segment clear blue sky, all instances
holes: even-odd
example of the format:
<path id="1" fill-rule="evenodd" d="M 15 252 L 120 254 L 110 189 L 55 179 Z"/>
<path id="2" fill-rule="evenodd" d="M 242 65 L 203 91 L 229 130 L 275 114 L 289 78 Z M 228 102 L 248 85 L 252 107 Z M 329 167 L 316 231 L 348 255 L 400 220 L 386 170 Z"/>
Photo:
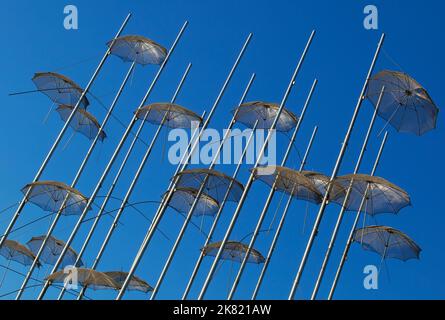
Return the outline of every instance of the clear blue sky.
<path id="1" fill-rule="evenodd" d="M 318 33 L 286 107 L 298 114 L 315 76 L 320 82 L 296 145 L 302 153 L 315 124 L 321 127 L 307 168 L 330 174 L 348 123 L 381 32 L 386 32 L 385 53 L 381 54 L 376 69 L 400 69 L 394 61 L 426 87 L 439 108 L 445 103 L 442 88 L 445 52 L 442 40 L 442 13 L 445 7 L 441 1 L 360 1 L 124 1 L 76 1 L 72 2 L 58 1 L 10 1 L 2 5 L 0 16 L 3 33 L 3 49 L 0 54 L 0 115 L 2 122 L 0 129 L 0 207 L 5 207 L 21 199 L 20 189 L 31 180 L 63 123 L 54 111 L 45 125 L 43 120 L 51 104 L 43 94 L 36 94 L 8 97 L 9 92 L 34 89 L 31 78 L 37 71 L 53 71 L 65 74 L 84 87 L 106 48 L 105 43 L 112 38 L 127 12 L 135 13 L 124 34 L 141 34 L 169 47 L 183 22 L 189 19 L 190 25 L 150 99 L 153 102 L 169 100 L 188 62 L 193 62 L 192 72 L 177 102 L 199 113 L 211 106 L 248 32 L 254 32 L 252 42 L 215 116 L 212 127 L 221 129 L 225 127 L 251 73 L 256 72 L 257 78 L 248 100 L 279 101 L 310 32 L 314 27 Z M 442 277 L 445 261 L 442 229 L 445 222 L 441 199 L 444 157 L 443 142 L 445 134 L 440 116 L 438 129 L 422 137 L 398 134 L 392 130 L 377 174 L 399 185 L 411 194 L 413 206 L 402 211 L 399 216 L 380 215 L 377 222 L 403 230 L 422 247 L 421 260 L 404 263 L 392 260 L 387 263 L 389 274 L 382 272 L 379 290 L 369 292 L 362 287 L 364 265 L 380 263 L 380 257 L 353 246 L 336 297 L 346 299 L 432 299 L 445 297 Z M 315 206 L 295 201 L 259 298 L 283 299 L 287 296 L 317 211 Z M 127 209 L 100 266 L 100 270 L 127 270 L 149 223 L 133 210 Z M 190 226 L 158 298 L 180 298 L 204 239 L 194 227 Z M 183 220 L 178 214 L 169 210 L 160 228 L 170 237 L 170 241 L 157 234 L 137 274 L 154 285 Z M 163 141 L 157 146 L 130 201 L 159 200 L 174 170 L 161 156 Z M 42 178 L 70 183 L 89 145 L 84 136 L 76 135 L 64 150 L 68 134 Z M 298 299 L 309 298 L 339 206 L 331 205 L 327 211 L 297 295 Z M 122 126 L 112 119 L 107 129 L 108 139 L 95 152 L 88 167 L 77 188 L 88 196 L 123 132 Z M 137 69 L 117 108 L 116 116 L 127 124 L 157 69 L 149 66 Z M 91 91 L 109 104 L 129 65 L 111 56 Z M 252 231 L 268 189 L 260 183 L 255 183 L 232 238 L 239 240 Z M 372 112 L 371 104 L 365 101 L 340 173 L 346 174 L 351 171 Z M 237 266 L 226 263 L 219 269 L 207 298 L 224 298 Z M 319 296 L 325 298 L 353 216 L 348 213 Z M 145 148 L 139 143 L 115 195 L 123 196 Z M 239 287 L 237 298 L 249 298 L 260 267 L 249 265 Z M 66 4 L 76 4 L 79 11 L 79 31 L 68 31 L 63 28 L 63 9 Z M 363 28 L 363 7 L 373 3 L 379 8 L 379 31 L 368 31 Z M 361 172 L 369 173 L 381 139 L 376 136 L 385 123 L 379 118 Z M 10 238 L 24 242 L 47 231 L 49 219 L 13 234 Z M 103 220 L 84 261 L 90 265 L 112 220 L 108 217 Z M 43 215 L 38 207 L 28 204 L 17 224 L 21 225 Z M 64 217 L 54 234 L 57 238 L 66 239 L 76 219 Z M 18 287 L 22 279 L 9 272 L 0 292 L 6 293 Z M 216 238 L 221 238 L 233 208 L 232 204 L 226 207 Z M 265 254 L 273 232 L 260 235 L 256 248 Z M 196 296 L 212 258 L 207 258 L 191 295 Z M 89 110 L 102 120 L 105 111 L 93 99 Z M 85 225 L 72 246 L 78 250 L 89 226 Z M 106 292 L 89 292 L 96 299 L 113 298 L 115 293 Z M 281 197 L 276 196 L 265 225 L 269 225 Z M 11 209 L 0 216 L 2 232 L 12 213 Z M 154 214 L 155 205 L 140 206 L 149 218 Z M 148 126 L 143 135 L 148 142 L 155 129 Z M 35 298 L 39 289 L 29 289 L 24 298 Z M 238 180 L 245 182 L 249 173 L 245 166 Z M 233 166 L 218 166 L 219 170 L 232 174 Z M 143 299 L 143 294 L 129 293 L 128 298 Z M 112 173 L 99 195 L 104 194 L 112 178 Z M 299 158 L 294 151 L 290 161 L 295 165 Z M 117 208 L 119 201 L 111 201 L 109 209 Z M 14 262 L 12 267 L 20 271 L 27 270 Z M 279 144 L 286 145 L 287 138 L 281 135 Z M 46 297 L 55 297 L 56 291 L 51 289 Z M 207 219 L 203 228 L 207 231 L 211 223 Z M 303 222 L 307 211 L 308 217 L 304 233 Z M 44 268 L 37 274 L 40 278 L 47 272 Z"/>

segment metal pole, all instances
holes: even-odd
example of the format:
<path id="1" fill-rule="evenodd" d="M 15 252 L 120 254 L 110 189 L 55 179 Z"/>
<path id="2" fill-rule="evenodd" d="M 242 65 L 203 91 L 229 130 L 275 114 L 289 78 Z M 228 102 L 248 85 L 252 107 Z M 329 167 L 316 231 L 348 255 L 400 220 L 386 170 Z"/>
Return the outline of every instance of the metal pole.
<path id="1" fill-rule="evenodd" d="M 360 218 L 361 212 L 363 208 L 366 201 L 367 195 L 368 187 L 367 187 L 358 211 L 357 211 L 355 219 L 353 224 L 343 253 L 332 285 L 329 293 L 328 300 L 332 300 L 333 295 L 337 286 L 340 276 L 348 255 L 349 249 L 353 241 L 353 236 Z M 373 176 L 377 169 L 384 148 L 387 141 L 388 134 L 386 131 L 385 134 L 373 168 L 371 174 Z"/>
<path id="2" fill-rule="evenodd" d="M 82 93 L 72 111 L 65 124 L 59 133 L 51 148 L 40 167 L 35 176 L 32 182 L 37 182 L 40 178 L 53 155 L 63 137 L 69 126 L 81 103 L 85 97 L 95 80 L 111 52 L 111 49 L 113 45 L 115 40 L 119 37 L 126 26 L 131 16 L 129 13 L 114 38 L 112 43 L 107 50 L 92 76 L 89 82 Z M 13 228 L 26 204 L 31 191 L 30 187 L 25 194 L 11 220 L 5 231 L 2 234 L 0 241 L 0 246 L 1 248 Z"/>
<path id="3" fill-rule="evenodd" d="M 167 208 L 169 202 L 174 192 L 176 183 L 176 179 L 173 179 L 167 194 L 164 198 L 154 217 L 152 225 L 150 226 L 144 239 L 133 262 L 127 277 L 116 299 L 120 300 L 123 296 L 130 282 L 133 275 L 139 264 L 141 259 L 153 236 Z M 223 86 L 211 109 L 206 121 L 203 125 L 196 141 L 193 145 L 190 153 L 186 154 L 184 158 L 185 160 L 182 166 L 178 167 L 179 171 L 174 175 L 176 176 L 178 172 L 183 170 L 187 167 L 189 161 L 199 143 L 200 140 L 204 132 L 212 118 L 215 111 L 221 99 L 224 94 L 229 83 L 243 56 L 246 49 L 251 40 L 252 34 L 249 34 Z"/>
<path id="4" fill-rule="evenodd" d="M 314 226 L 309 239 L 303 256 L 296 276 L 293 283 L 288 299 L 292 300 L 296 291 L 309 255 L 316 236 L 327 205 L 332 186 L 332 182 L 336 177 L 338 173 L 352 133 L 358 115 L 367 89 L 369 81 L 375 66 L 379 53 L 386 35 L 382 34 L 376 51 L 361 92 L 356 106 L 347 132 L 331 176 L 330 181 L 325 194 L 318 213 L 316 219 Z"/>
<path id="5" fill-rule="evenodd" d="M 251 300 L 255 300 L 269 265 L 271 258 L 276 246 L 279 237 L 289 210 L 293 197 L 289 195 L 289 198 L 287 202 L 275 233 L 268 253 L 255 288 Z M 316 126 L 311 137 L 309 142 L 304 156 L 299 169 L 300 172 L 303 171 L 307 162 L 307 159 L 312 148 L 313 142 L 318 131 L 318 127 Z"/>
<path id="6" fill-rule="evenodd" d="M 136 65 L 134 61 L 130 67 L 110 107 L 107 112 L 102 124 L 99 129 L 84 158 L 70 186 L 71 188 L 75 188 L 84 171 L 93 152 L 99 140 L 101 134 L 113 112 L 116 105 Z M 16 299 L 20 299 L 25 290 L 30 279 L 34 271 L 52 233 L 62 215 L 70 195 L 66 195 L 53 221 L 50 226 L 44 239 L 38 250 L 21 286 L 20 290 L 17 292 Z"/>
<path id="7" fill-rule="evenodd" d="M 106 236 L 95 259 L 91 268 L 92 270 L 96 270 L 96 269 L 111 238 L 119 222 L 121 216 L 123 212 L 127 205 L 131 195 L 145 166 L 148 159 L 163 127 L 167 118 L 168 113 L 166 113 L 158 127 L 156 132 L 140 163 L 140 164 L 126 193 L 124 197 Z M 183 77 L 180 82 L 171 100 L 171 103 L 175 103 L 175 102 L 184 82 L 185 78 Z M 86 286 L 81 291 L 77 299 L 80 300 L 86 291 Z M 190 69 L 191 64 L 190 64 L 186 71 L 186 76 Z"/>
<path id="8" fill-rule="evenodd" d="M 207 276 L 204 284 L 198 297 L 198 301 L 203 299 L 220 259 L 224 248 L 230 236 L 246 198 L 254 179 L 254 171 L 252 171 L 240 200 L 232 218 L 223 240 Z M 301 57 L 288 85 L 288 86 L 281 102 L 276 116 L 270 128 L 266 139 L 255 164 L 254 169 L 258 167 L 270 140 L 271 136 L 275 129 L 281 114 L 294 85 L 297 76 L 303 63 L 310 46 L 315 35 L 315 29 L 311 34 Z"/>
<path id="9" fill-rule="evenodd" d="M 251 251 L 255 244 L 257 237 L 260 232 L 263 222 L 267 214 L 268 209 L 275 193 L 276 189 L 276 180 L 271 188 L 271 189 L 261 213 L 249 244 L 241 264 L 238 272 L 228 296 L 228 300 L 232 300 L 234 294 L 238 285 L 243 272 L 248 260 Z M 293 146 L 300 127 L 303 121 L 306 110 L 310 102 L 315 88 L 317 84 L 317 79 L 315 79 L 312 86 L 297 125 L 294 131 L 292 138 L 289 142 L 288 148 L 284 157 L 281 164 L 282 168 L 286 165 L 287 161 Z"/>
<path id="10" fill-rule="evenodd" d="M 315 300 L 323 277 L 333 248 L 334 247 L 338 232 L 343 219 L 344 214 L 346 210 L 352 189 L 353 180 L 351 182 L 346 192 L 344 200 L 335 226 L 324 258 L 313 292 L 310 300 Z M 384 93 L 385 87 L 383 86 L 380 94 L 367 132 L 364 140 L 363 145 L 356 164 L 353 174 L 357 174 L 359 172 L 362 161 L 367 148 L 370 136 L 374 126 L 375 120 L 377 116 L 381 103 Z"/>
<path id="11" fill-rule="evenodd" d="M 150 113 L 146 113 L 146 114 L 139 127 L 124 158 L 104 199 L 90 229 L 81 249 L 78 253 L 75 264 L 74 263 L 75 267 L 80 262 L 87 247 L 104 213 L 109 200 L 110 199 L 126 165 L 146 122 L 146 119 Z M 186 79 L 192 66 L 190 62 L 185 71 L 173 96 L 172 102 L 174 102 Z M 64 286 L 59 295 L 58 300 L 62 299 L 63 295 L 66 290 Z M 72 231 L 77 233 L 77 230 Z M 160 124 L 159 128 L 163 126 Z"/>
<path id="12" fill-rule="evenodd" d="M 136 112 L 135 113 L 121 139 L 104 171 L 87 203 L 85 208 L 79 218 L 70 237 L 61 253 L 58 260 L 59 264 L 67 250 L 73 240 L 76 233 L 83 221 L 88 211 L 95 199 L 115 161 L 128 136 L 137 120 Z M 159 69 L 146 93 L 141 102 L 137 110 L 143 107 L 162 73 L 169 59 L 187 26 L 189 22 L 185 21 L 176 38 L 165 59 Z M 42 299 L 46 292 L 49 286 L 49 281 L 46 281 L 39 295 L 38 300 Z"/>

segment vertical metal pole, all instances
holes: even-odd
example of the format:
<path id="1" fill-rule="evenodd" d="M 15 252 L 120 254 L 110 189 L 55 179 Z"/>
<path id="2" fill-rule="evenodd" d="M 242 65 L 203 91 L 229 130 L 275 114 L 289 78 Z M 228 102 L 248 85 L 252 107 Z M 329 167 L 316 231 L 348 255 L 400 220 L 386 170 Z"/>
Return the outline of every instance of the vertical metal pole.
<path id="1" fill-rule="evenodd" d="M 198 297 L 198 300 L 202 300 L 204 297 L 211 280 L 216 269 L 216 267 L 220 259 L 225 246 L 230 236 L 242 208 L 246 199 L 251 186 L 254 180 L 254 171 L 252 171 L 240 200 L 232 218 L 223 240 L 207 276 L 204 284 Z M 258 167 L 278 122 L 280 116 L 283 110 L 296 79 L 313 39 L 315 35 L 315 29 L 311 34 L 302 55 L 289 83 L 280 105 L 280 107 L 270 129 L 264 144 L 258 156 L 254 169 Z"/>
<path id="2" fill-rule="evenodd" d="M 72 111 L 65 124 L 59 133 L 51 148 L 40 167 L 35 176 L 32 182 L 35 182 L 39 180 L 49 162 L 63 137 L 69 126 L 81 103 L 90 89 L 99 73 L 106 61 L 111 52 L 111 49 L 114 44 L 114 41 L 119 37 L 126 26 L 131 16 L 129 13 L 114 38 L 112 43 L 107 50 L 92 76 L 89 82 L 82 93 Z M 0 239 L 0 246 L 1 248 L 13 228 L 26 204 L 31 192 L 31 187 L 25 194 L 11 220 L 5 231 L 2 235 Z"/>
<path id="3" fill-rule="evenodd" d="M 334 247 L 338 232 L 343 219 L 344 214 L 346 210 L 352 189 L 353 180 L 351 182 L 346 192 L 344 200 L 335 226 L 323 261 L 313 292 L 310 300 L 315 300 L 323 277 L 331 254 L 333 247 Z M 357 174 L 359 172 L 362 161 L 367 148 L 370 136 L 374 126 L 375 120 L 377 116 L 381 103 L 384 93 L 385 87 L 383 86 L 380 94 L 367 132 L 363 143 L 362 148 L 357 161 L 353 174 Z"/>
<path id="4" fill-rule="evenodd" d="M 336 288 L 343 268 L 346 261 L 349 250 L 353 240 L 354 233 L 358 224 L 362 210 L 366 201 L 368 188 L 363 196 L 362 201 L 358 210 L 353 224 L 343 253 L 332 285 L 329 293 L 328 300 L 331 300 Z M 377 169 L 384 148 L 387 141 L 388 134 L 386 131 L 385 134 L 373 168 L 371 174 L 373 176 Z"/>
<path id="5" fill-rule="evenodd" d="M 167 206 L 174 192 L 176 182 L 174 178 L 167 194 L 164 198 L 154 217 L 152 225 L 150 226 L 134 260 L 127 277 L 116 299 L 120 300 L 123 296 L 128 286 L 130 281 L 142 258 L 157 228 L 167 208 Z M 184 170 L 187 166 L 189 161 L 200 141 L 201 137 L 211 120 L 216 109 L 226 90 L 228 85 L 244 54 L 253 34 L 249 34 L 223 86 L 209 113 L 208 117 L 200 131 L 197 139 L 191 150 L 187 155 L 183 164 L 177 172 Z"/>
<path id="6" fill-rule="evenodd" d="M 289 196 L 288 200 L 285 206 L 282 216 L 280 220 L 272 241 L 266 258 L 258 280 L 252 296 L 251 300 L 255 300 L 269 265 L 271 258 L 276 246 L 279 237 L 287 216 L 288 211 L 292 202 L 293 198 L 292 196 Z M 318 131 L 318 127 L 316 126 L 311 137 L 309 142 L 304 156 L 302 161 L 300 165 L 299 172 L 303 171 L 307 162 L 307 159 L 312 148 L 313 143 L 316 135 Z"/>
<path id="7" fill-rule="evenodd" d="M 101 134 L 108 121 L 111 116 L 114 109 L 136 65 L 133 61 L 110 107 L 107 112 L 102 124 L 99 129 L 76 174 L 70 186 L 71 188 L 75 188 L 86 167 L 91 156 L 99 140 Z M 33 272 L 34 271 L 52 233 L 62 215 L 63 211 L 64 211 L 69 198 L 68 194 L 63 201 L 51 224 L 43 241 L 38 250 L 21 286 L 20 290 L 17 292 L 16 299 L 20 299 L 30 279 Z"/>
<path id="8" fill-rule="evenodd" d="M 88 211 L 95 199 L 102 185 L 113 165 L 134 125 L 137 120 L 136 112 L 130 122 L 120 141 L 107 165 L 92 194 L 89 198 L 88 202 L 85 208 L 79 218 L 70 237 L 60 255 L 58 263 L 60 264 L 61 260 L 68 249 L 75 236 L 77 231 L 82 223 Z M 138 110 L 143 107 L 162 73 L 169 59 L 187 26 L 188 22 L 186 21 L 181 28 L 176 38 L 165 59 L 159 69 L 146 93 L 137 109 Z M 46 292 L 49 286 L 49 281 L 46 281 L 39 295 L 38 300 L 42 299 Z M 53 272 L 56 271 L 53 267 Z"/>
<path id="9" fill-rule="evenodd" d="M 358 115 L 373 71 L 379 54 L 384 41 L 385 36 L 383 33 L 379 42 L 372 62 L 370 67 L 356 106 L 343 143 L 331 176 L 330 181 L 331 182 L 328 186 L 322 202 L 312 231 L 310 236 L 304 253 L 291 289 L 289 295 L 288 299 L 291 300 L 293 299 L 298 286 L 314 241 L 316 236 L 327 205 L 328 203 L 329 195 L 332 189 L 332 183 L 338 173 L 352 133 Z"/>
<path id="10" fill-rule="evenodd" d="M 238 285 L 243 272 L 248 260 L 251 251 L 255 244 L 257 237 L 260 232 L 263 222 L 267 214 L 268 209 L 275 193 L 276 189 L 276 180 L 271 189 L 269 195 L 263 208 L 251 238 L 250 242 L 240 266 L 239 270 L 235 278 L 234 282 L 230 291 L 227 299 L 230 300 L 232 299 Z M 317 84 L 317 79 L 315 79 L 312 86 L 304 106 L 303 110 L 293 134 L 292 138 L 289 143 L 288 148 L 284 157 L 281 164 L 282 167 L 286 165 L 289 156 L 293 146 L 300 127 L 303 121 L 306 110 L 310 102 L 315 88 Z"/>

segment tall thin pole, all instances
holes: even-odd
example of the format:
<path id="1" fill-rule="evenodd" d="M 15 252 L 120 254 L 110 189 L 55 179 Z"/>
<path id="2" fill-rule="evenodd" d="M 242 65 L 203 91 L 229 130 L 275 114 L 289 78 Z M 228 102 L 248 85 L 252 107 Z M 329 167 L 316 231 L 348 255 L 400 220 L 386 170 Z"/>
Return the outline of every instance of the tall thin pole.
<path id="1" fill-rule="evenodd" d="M 166 112 L 165 114 L 160 124 L 159 124 L 155 134 L 140 163 L 138 168 L 128 189 L 122 201 L 118 211 L 116 214 L 114 219 L 96 257 L 90 269 L 95 270 L 100 262 L 105 250 L 108 245 L 115 230 L 119 222 L 120 218 L 128 203 L 132 193 L 145 166 L 155 144 L 164 125 L 168 115 Z M 185 74 L 182 78 L 171 100 L 172 105 L 175 102 L 187 76 L 190 70 L 191 64 L 189 64 Z M 78 297 L 80 301 L 86 290 L 86 286 L 81 291 Z"/>
<path id="2" fill-rule="evenodd" d="M 352 189 L 353 180 L 351 182 L 346 192 L 344 200 L 335 226 L 323 261 L 313 292 L 310 300 L 315 300 L 323 277 L 333 248 L 334 247 L 338 232 L 343 219 L 344 214 L 346 210 Z M 380 94 L 367 132 L 358 158 L 356 164 L 353 174 L 357 174 L 359 172 L 364 155 L 366 151 L 371 133 L 373 129 L 374 125 L 381 103 L 384 93 L 385 87 L 383 86 Z"/>
<path id="3" fill-rule="evenodd" d="M 255 244 L 257 237 L 259 234 L 264 220 L 276 190 L 276 180 L 271 188 L 271 189 L 261 213 L 256 226 L 253 233 L 249 244 L 231 289 L 228 296 L 228 300 L 232 299 L 244 270 L 248 260 L 251 252 Z M 312 86 L 304 106 L 303 111 L 301 115 L 295 130 L 292 138 L 289 143 L 288 148 L 280 166 L 284 167 L 288 160 L 291 151 L 294 145 L 295 140 L 300 127 L 303 121 L 306 110 L 310 102 L 315 88 L 317 84 L 317 79 L 315 79 Z"/>
<path id="4" fill-rule="evenodd" d="M 238 217 L 246 199 L 251 186 L 254 180 L 254 171 L 252 171 L 235 211 L 220 247 L 207 276 L 204 284 L 198 297 L 198 300 L 202 300 L 206 292 L 217 266 L 227 242 L 236 223 Z M 261 149 L 255 164 L 254 168 L 258 167 L 274 131 L 289 96 L 295 83 L 296 78 L 300 70 L 313 39 L 315 35 L 315 29 L 311 34 L 301 57 L 292 76 L 279 107 L 275 118 L 270 128 L 264 144 Z"/>
<path id="5" fill-rule="evenodd" d="M 367 198 L 368 186 L 363 196 L 360 206 L 358 210 L 353 224 L 343 253 L 340 262 L 332 285 L 329 293 L 328 300 L 331 300 L 336 288 L 342 271 L 347 258 L 348 253 L 353 240 L 354 233 L 360 219 L 361 212 L 363 209 Z M 382 153 L 384 148 L 387 141 L 388 134 L 386 131 L 381 144 L 381 146 L 374 164 L 371 174 L 372 176 L 376 174 L 375 173 L 379 164 Z"/>
<path id="6" fill-rule="evenodd" d="M 128 22 L 131 17 L 131 14 L 128 14 L 120 28 L 113 39 L 112 43 L 107 50 L 88 83 L 78 100 L 60 132 L 59 133 L 51 148 L 37 172 L 32 182 L 37 182 L 40 178 L 58 146 L 69 126 L 71 122 L 79 108 L 81 103 L 90 89 L 99 73 L 105 63 L 111 52 L 111 49 L 114 44 L 114 41 L 119 37 L 126 26 Z M 0 241 L 0 247 L 2 247 L 18 219 L 22 211 L 26 204 L 31 192 L 31 188 L 29 188 L 25 194 L 11 220 L 5 231 L 2 234 Z"/>
<path id="7" fill-rule="evenodd" d="M 89 148 L 70 186 L 71 188 L 75 188 L 83 173 L 94 150 L 108 121 L 111 116 L 120 97 L 137 63 L 133 62 L 130 67 L 104 119 L 102 124 Z M 16 300 L 20 299 L 30 279 L 33 272 L 34 271 L 52 233 L 63 213 L 69 199 L 69 195 L 67 194 L 64 199 L 49 228 L 45 237 L 41 244 L 27 273 L 20 289 L 17 293 Z"/>
<path id="8" fill-rule="evenodd" d="M 305 266 L 320 225 L 322 219 L 324 215 L 325 210 L 328 203 L 329 195 L 332 189 L 332 183 L 338 173 L 350 139 L 358 115 L 368 87 L 369 81 L 373 71 L 382 46 L 384 41 L 385 36 L 383 33 L 379 42 L 372 62 L 370 67 L 356 106 L 343 143 L 341 148 L 335 165 L 325 194 L 323 199 L 313 228 L 300 264 L 299 268 L 288 297 L 289 301 L 293 299 L 301 278 Z"/>
<path id="9" fill-rule="evenodd" d="M 89 198 L 86 206 L 79 218 L 68 240 L 59 257 L 58 265 L 63 260 L 61 260 L 68 249 L 82 223 L 104 182 L 106 178 L 121 150 L 134 125 L 137 121 L 137 113 L 135 113 L 130 122 L 120 141 L 100 178 L 96 185 L 92 194 Z M 159 69 L 141 102 L 137 110 L 143 107 L 155 86 L 177 44 L 182 36 L 188 24 L 187 20 L 181 28 L 176 38 L 165 59 Z M 50 284 L 49 281 L 46 281 L 39 295 L 38 300 L 42 299 L 46 292 Z M 55 272 L 56 269 L 52 268 Z"/>
<path id="10" fill-rule="evenodd" d="M 293 199 L 293 195 L 290 195 L 286 204 L 281 218 L 278 225 L 272 241 L 266 258 L 258 280 L 252 296 L 251 300 L 255 300 L 263 280 L 266 273 L 273 254 L 278 240 L 285 222 L 289 208 Z M 304 156 L 302 161 L 300 165 L 299 172 L 302 172 L 304 169 L 316 135 L 319 128 L 316 126 L 311 137 Z"/>
<path id="11" fill-rule="evenodd" d="M 133 262 L 127 277 L 116 299 L 120 300 L 123 296 L 147 248 L 167 208 L 169 202 L 174 193 L 176 183 L 176 179 L 173 179 L 168 192 L 164 198 L 154 217 L 152 225 L 150 226 L 144 239 Z M 189 161 L 195 150 L 199 144 L 201 137 L 211 120 L 215 111 L 221 100 L 244 54 L 253 34 L 249 34 L 229 74 L 224 83 L 222 88 L 211 109 L 207 118 L 202 127 L 197 139 L 191 148 L 191 152 L 183 156 L 184 161 L 182 166 L 178 167 L 179 171 L 174 175 L 176 176 L 178 172 L 183 170 L 187 167 Z"/>

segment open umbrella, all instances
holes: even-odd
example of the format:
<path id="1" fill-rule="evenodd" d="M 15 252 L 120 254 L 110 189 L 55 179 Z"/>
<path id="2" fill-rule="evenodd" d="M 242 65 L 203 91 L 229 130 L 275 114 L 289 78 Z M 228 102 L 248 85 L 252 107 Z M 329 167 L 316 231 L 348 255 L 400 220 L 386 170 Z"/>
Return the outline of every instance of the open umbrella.
<path id="1" fill-rule="evenodd" d="M 279 109 L 279 105 L 275 103 L 261 102 L 257 101 L 242 104 L 232 112 L 236 114 L 235 121 L 242 123 L 250 128 L 253 128 L 254 124 L 258 121 L 257 129 L 269 129 L 277 115 Z M 286 132 L 297 126 L 298 118 L 292 112 L 284 108 L 277 123 L 276 129 L 277 131 Z"/>
<path id="2" fill-rule="evenodd" d="M 83 90 L 73 81 L 65 76 L 57 73 L 51 72 L 44 72 L 42 73 L 36 73 L 32 79 L 34 83 L 38 90 L 46 95 L 55 103 L 65 105 L 70 105 L 74 106 L 79 100 L 83 92 Z M 88 99 L 84 97 L 80 105 L 81 107 L 85 109 L 88 107 L 89 103 Z"/>
<path id="3" fill-rule="evenodd" d="M 170 103 L 155 103 L 141 108 L 136 111 L 136 116 L 140 119 L 144 119 L 150 123 L 160 125 L 164 119 L 163 125 L 172 128 L 191 128 L 193 121 L 201 124 L 202 118 L 192 111 L 179 105 Z"/>
<path id="4" fill-rule="evenodd" d="M 72 188 L 63 183 L 54 181 L 39 181 L 26 185 L 22 190 L 22 194 L 28 194 L 27 200 L 43 209 L 44 211 L 57 213 L 61 209 L 63 209 L 63 215 L 80 215 L 86 207 L 88 200 L 85 196 L 75 189 Z M 64 202 L 65 204 L 64 208 L 60 208 Z"/>
<path id="5" fill-rule="evenodd" d="M 51 284 L 56 283 L 60 284 L 64 284 L 68 282 L 76 283 L 79 285 L 95 290 L 109 289 L 118 290 L 120 289 L 120 285 L 109 276 L 101 272 L 89 269 L 77 268 L 73 268 L 68 271 L 70 272 L 62 271 L 56 272 L 50 275 L 45 279 Z"/>
<path id="6" fill-rule="evenodd" d="M 199 190 L 192 188 L 176 188 L 174 193 L 169 202 L 169 206 L 181 213 L 188 213 L 195 200 Z M 196 216 L 212 216 L 216 214 L 219 208 L 219 204 L 216 200 L 209 196 L 203 193 L 200 197 L 198 204 L 197 204 L 193 213 Z"/>
<path id="7" fill-rule="evenodd" d="M 134 35 L 129 35 L 125 36 L 122 36 L 116 39 L 111 49 L 111 53 L 121 58 L 123 61 L 134 62 L 144 66 L 150 64 L 160 65 L 165 59 L 167 55 L 167 51 L 164 47 L 149 39 L 142 36 Z M 106 44 L 109 46 L 112 44 L 112 40 Z"/>
<path id="8" fill-rule="evenodd" d="M 341 194 L 345 194 L 346 192 L 345 188 L 339 184 L 335 181 L 331 182 L 329 177 L 323 174 L 313 171 L 301 171 L 301 173 L 312 181 L 323 196 L 326 193 L 329 183 L 333 184 L 331 194 L 335 194 L 338 198 Z"/>
<path id="9" fill-rule="evenodd" d="M 0 249 L 0 254 L 5 257 L 9 261 L 15 261 L 23 265 L 28 266 L 32 264 L 36 256 L 25 246 L 16 241 L 12 240 L 5 240 L 4 243 Z M 42 265 L 38 261 L 37 266 L 39 267 Z"/>
<path id="10" fill-rule="evenodd" d="M 248 246 L 240 242 L 234 241 L 227 241 L 222 253 L 221 259 L 225 260 L 229 260 L 237 262 L 242 262 L 248 250 Z M 211 256 L 215 257 L 218 251 L 221 246 L 221 241 L 216 243 L 212 243 L 201 249 L 205 257 L 206 256 Z M 265 259 L 259 251 L 252 249 L 249 254 L 247 262 L 252 263 L 259 264 L 264 263 Z"/>
<path id="11" fill-rule="evenodd" d="M 139 291 L 146 293 L 153 291 L 153 288 L 145 281 L 136 276 L 132 276 L 128 288 L 128 290 L 132 290 Z M 112 279 L 121 286 L 127 278 L 128 274 L 127 272 L 113 271 L 111 272 L 102 272 L 106 275 Z"/>
<path id="12" fill-rule="evenodd" d="M 399 132 L 413 133 L 420 136 L 429 131 L 435 129 L 439 110 L 434 103 L 426 90 L 415 80 L 405 73 L 396 71 L 384 70 L 375 75 L 370 81 L 367 94 L 368 99 L 376 106 L 383 86 L 385 87 L 385 92 L 380 106 L 378 111 L 379 115 L 395 128 Z"/>
<path id="13" fill-rule="evenodd" d="M 365 228 L 356 230 L 354 234 L 354 241 L 361 244 L 363 249 L 377 253 L 384 259 L 391 259 L 389 258 L 405 261 L 412 259 L 419 259 L 420 257 L 421 248 L 410 238 L 399 230 L 384 226 L 370 226 Z"/>

